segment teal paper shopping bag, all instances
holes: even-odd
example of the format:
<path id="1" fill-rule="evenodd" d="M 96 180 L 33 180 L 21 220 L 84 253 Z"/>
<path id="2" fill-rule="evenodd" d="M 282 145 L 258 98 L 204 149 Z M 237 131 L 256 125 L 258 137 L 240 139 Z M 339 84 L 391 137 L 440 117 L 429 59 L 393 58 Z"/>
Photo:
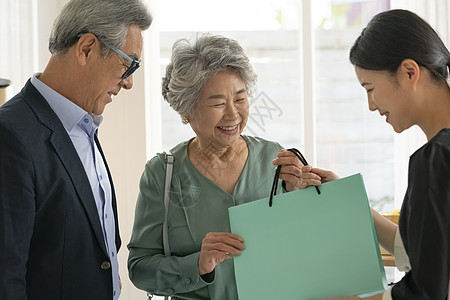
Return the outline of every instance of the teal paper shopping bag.
<path id="1" fill-rule="evenodd" d="M 318 299 L 335 296 L 344 296 L 370 294 L 376 292 L 381 292 L 387 288 L 385 274 L 375 230 L 362 177 L 359 173 L 351 176 L 320 185 L 320 194 L 312 187 L 275 196 L 271 208 L 268 198 L 229 208 L 231 231 L 243 237 L 246 248 L 240 256 L 234 257 L 235 271 L 239 300 L 282 299 Z"/>

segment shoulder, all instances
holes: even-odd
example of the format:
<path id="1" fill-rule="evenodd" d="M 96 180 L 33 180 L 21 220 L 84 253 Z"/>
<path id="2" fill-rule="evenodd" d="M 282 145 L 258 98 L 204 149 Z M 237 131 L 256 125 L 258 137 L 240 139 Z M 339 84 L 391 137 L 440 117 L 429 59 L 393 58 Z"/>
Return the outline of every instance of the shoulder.
<path id="1" fill-rule="evenodd" d="M 25 122 L 25 123 L 29 121 L 31 110 L 20 93 L 19 93 L 4 104 L 0 108 L 0 122 L 3 124 L 11 124 L 15 126 Z M 23 117 L 26 116 L 26 118 Z"/>
<path id="2" fill-rule="evenodd" d="M 146 169 L 158 170 L 158 169 L 163 171 L 167 168 L 165 166 L 167 162 L 166 161 L 166 155 L 169 154 L 173 156 L 174 158 L 174 163 L 176 164 L 183 161 L 186 158 L 187 154 L 187 146 L 189 143 L 189 141 L 185 141 L 180 143 L 168 151 L 158 153 L 146 163 Z"/>
<path id="3" fill-rule="evenodd" d="M 6 145 L 6 142 L 19 141 L 25 145 L 33 145 L 33 148 L 40 147 L 43 133 L 48 138 L 49 129 L 39 125 L 41 124 L 31 108 L 24 99 L 21 92 L 0 107 L 0 134 L 2 142 L 1 144 Z"/>
<path id="4" fill-rule="evenodd" d="M 21 132 L 24 136 L 28 136 L 31 138 L 38 136 L 41 132 L 48 133 L 44 128 L 50 129 L 59 133 L 65 132 L 64 128 L 58 117 L 45 99 L 29 81 L 28 81 L 20 92 L 0 107 L 0 123 L 4 126 L 12 126 L 17 132 Z"/>
<path id="5" fill-rule="evenodd" d="M 411 163 L 415 166 L 425 167 L 432 168 L 435 170 L 450 170 L 450 129 L 442 129 L 436 136 L 414 153 L 411 157 Z"/>
<path id="6" fill-rule="evenodd" d="M 439 147 L 443 150 L 447 152 L 450 152 L 450 129 L 443 129 L 427 144 L 429 144 L 433 147 Z"/>
<path id="7" fill-rule="evenodd" d="M 425 205 L 434 205 L 441 208 L 435 210 L 448 213 L 448 209 L 450 204 L 450 180 L 448 175 L 450 172 L 450 130 L 445 130 L 441 132 L 413 154 L 410 159 L 409 172 L 408 192 L 411 198 L 417 199 L 420 206 Z"/>

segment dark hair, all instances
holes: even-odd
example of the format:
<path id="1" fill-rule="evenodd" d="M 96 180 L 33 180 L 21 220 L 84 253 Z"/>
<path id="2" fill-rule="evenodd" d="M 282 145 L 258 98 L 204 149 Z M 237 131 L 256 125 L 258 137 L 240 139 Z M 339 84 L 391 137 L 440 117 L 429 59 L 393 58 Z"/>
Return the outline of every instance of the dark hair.
<path id="1" fill-rule="evenodd" d="M 412 59 L 420 66 L 427 68 L 436 80 L 446 80 L 448 76 L 448 67 L 450 64 L 450 53 L 438 35 L 432 27 L 415 13 L 405 10 L 391 10 L 380 13 L 373 17 L 361 34 L 356 40 L 350 51 L 349 57 L 352 64 L 363 69 L 370 70 L 387 71 L 391 73 L 395 73 L 403 60 L 408 59 Z"/>

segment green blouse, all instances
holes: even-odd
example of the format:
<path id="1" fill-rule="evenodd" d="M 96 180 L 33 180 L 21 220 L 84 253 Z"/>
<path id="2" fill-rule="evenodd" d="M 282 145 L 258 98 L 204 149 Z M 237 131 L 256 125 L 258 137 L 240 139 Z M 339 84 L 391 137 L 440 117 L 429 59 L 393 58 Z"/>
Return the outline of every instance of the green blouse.
<path id="1" fill-rule="evenodd" d="M 233 194 L 224 191 L 198 171 L 189 159 L 187 149 L 190 141 L 183 142 L 170 150 L 175 157 L 171 187 L 168 220 L 168 235 L 172 256 L 166 257 L 163 250 L 162 233 L 165 212 L 164 205 L 164 191 L 166 164 L 163 154 L 158 154 L 147 162 L 140 183 L 140 190 L 136 206 L 134 225 L 131 240 L 128 246 L 130 252 L 128 262 L 129 276 L 135 286 L 152 294 L 163 295 L 171 295 L 173 299 L 202 299 L 229 300 L 238 299 L 234 273 L 234 265 L 232 259 L 223 262 L 217 266 L 207 282 L 198 275 L 198 262 L 202 241 L 208 232 L 230 232 L 228 211 L 229 207 L 268 197 L 271 189 L 275 166 L 271 164 L 282 147 L 277 143 L 254 137 L 242 136 L 248 145 L 248 157 L 242 173 L 236 184 Z M 206 168 L 215 166 L 199 166 Z"/>

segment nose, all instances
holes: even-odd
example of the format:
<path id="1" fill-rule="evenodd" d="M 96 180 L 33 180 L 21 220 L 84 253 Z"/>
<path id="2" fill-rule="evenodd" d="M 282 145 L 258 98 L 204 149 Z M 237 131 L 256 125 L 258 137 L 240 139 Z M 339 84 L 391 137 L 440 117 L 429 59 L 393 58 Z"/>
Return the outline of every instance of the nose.
<path id="1" fill-rule="evenodd" d="M 122 88 L 127 89 L 127 90 L 132 88 L 133 86 L 133 75 L 131 75 L 126 78 L 121 80 L 120 83 L 119 83 Z"/>
<path id="2" fill-rule="evenodd" d="M 236 106 L 233 101 L 233 103 L 228 105 L 227 104 L 226 113 L 225 111 L 226 117 L 227 117 L 232 120 L 235 119 L 236 119 L 239 114 L 238 110 Z"/>

